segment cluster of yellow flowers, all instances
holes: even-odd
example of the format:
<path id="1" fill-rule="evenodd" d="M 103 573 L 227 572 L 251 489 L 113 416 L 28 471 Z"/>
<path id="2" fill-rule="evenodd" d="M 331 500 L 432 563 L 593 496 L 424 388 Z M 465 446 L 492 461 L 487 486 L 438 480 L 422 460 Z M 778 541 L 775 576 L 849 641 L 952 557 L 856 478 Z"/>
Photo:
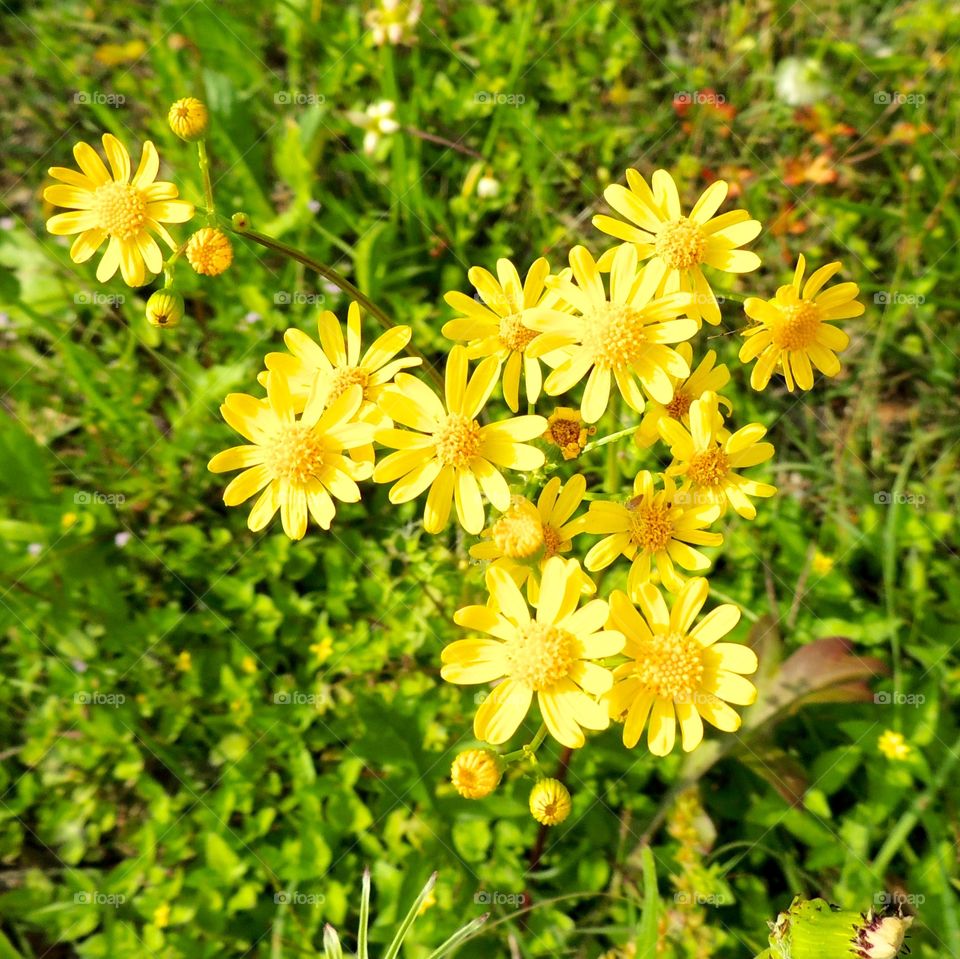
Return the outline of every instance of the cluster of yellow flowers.
<path id="1" fill-rule="evenodd" d="M 461 608 L 453 618 L 469 635 L 442 650 L 442 677 L 453 684 L 493 685 L 473 719 L 476 739 L 496 748 L 514 737 L 535 700 L 543 725 L 533 744 L 509 754 L 474 748 L 456 757 L 452 779 L 460 795 L 478 799 L 494 791 L 511 761 L 532 761 L 537 782 L 530 810 L 545 825 L 563 821 L 572 805 L 563 783 L 538 777 L 535 752 L 547 734 L 569 749 L 584 746 L 585 734 L 621 722 L 623 744 L 632 749 L 645 733 L 649 752 L 663 757 L 679 742 L 687 752 L 703 741 L 704 721 L 723 731 L 739 729 L 738 707 L 754 702 L 756 655 L 743 644 L 724 641 L 741 617 L 736 606 L 724 603 L 707 611 L 709 558 L 701 550 L 724 542 L 716 524 L 730 511 L 749 521 L 756 517 L 755 499 L 773 496 L 776 488 L 744 474 L 774 455 L 761 423 L 729 428 L 733 405 L 722 392 L 731 374 L 710 349 L 696 360 L 692 343 L 703 323 L 720 324 L 720 303 L 704 270 L 743 275 L 759 268 L 760 258 L 742 247 L 757 237 L 762 225 L 740 209 L 717 214 L 728 192 L 722 180 L 712 183 L 686 215 L 670 173 L 657 169 L 649 183 L 635 170 L 627 170 L 627 186 L 609 186 L 604 196 L 616 215 L 594 217 L 595 227 L 620 241 L 598 258 L 578 245 L 558 273 L 541 257 L 522 276 L 508 259 L 498 260 L 495 274 L 474 266 L 467 275 L 476 293 L 448 292 L 445 301 L 457 314 L 441 331 L 451 341 L 440 392 L 408 371 L 422 360 L 401 355 L 410 345 L 412 329 L 394 325 L 363 350 L 361 304 L 351 303 L 345 326 L 328 310 L 319 315 L 317 341 L 296 328 L 285 332 L 286 352 L 268 353 L 259 381 L 265 395 L 229 394 L 220 411 L 246 442 L 213 456 L 210 471 L 240 471 L 223 492 L 228 507 L 254 499 L 248 528 L 262 530 L 278 511 L 285 534 L 298 541 L 311 522 L 329 529 L 339 502 L 358 502 L 362 480 L 389 485 L 388 501 L 400 505 L 424 496 L 423 527 L 435 535 L 455 521 L 477 540 L 468 551 L 485 565 L 486 602 Z M 65 184 L 47 188 L 48 201 L 74 209 L 48 221 L 54 234 L 80 233 L 70 253 L 81 263 L 110 238 L 97 275 L 106 280 L 118 269 L 132 286 L 164 269 L 168 282 L 147 307 L 166 326 L 178 308 L 152 230 L 201 274 L 216 275 L 231 265 L 232 249 L 215 216 L 203 137 L 209 119 L 201 103 L 185 99 L 170 109 L 170 125 L 180 137 L 197 141 L 208 196 L 207 225 L 178 248 L 161 224 L 186 221 L 194 212 L 171 183 L 157 182 L 158 156 L 149 142 L 132 180 L 128 154 L 112 136 L 103 137 L 112 176 L 92 149 L 80 143 L 74 152 L 83 173 L 56 168 L 50 173 Z M 769 299 L 747 298 L 742 362 L 756 361 L 749 382 L 760 390 L 779 372 L 789 390 L 813 387 L 813 369 L 835 376 L 848 336 L 832 323 L 863 313 L 853 282 L 823 288 L 841 264 L 822 266 L 804 282 L 805 260 L 800 256 L 793 281 Z M 597 470 L 572 471 L 568 463 L 628 435 L 653 459 L 622 492 L 616 470 L 602 489 L 588 493 Z M 600 572 L 623 562 L 627 588 L 599 598 Z M 490 415 L 488 404 L 498 386 L 511 416 Z M 537 413 L 543 399 L 563 396 L 568 405 Z M 593 439 L 604 417 L 614 432 Z M 658 443 L 670 462 L 657 464 Z"/>

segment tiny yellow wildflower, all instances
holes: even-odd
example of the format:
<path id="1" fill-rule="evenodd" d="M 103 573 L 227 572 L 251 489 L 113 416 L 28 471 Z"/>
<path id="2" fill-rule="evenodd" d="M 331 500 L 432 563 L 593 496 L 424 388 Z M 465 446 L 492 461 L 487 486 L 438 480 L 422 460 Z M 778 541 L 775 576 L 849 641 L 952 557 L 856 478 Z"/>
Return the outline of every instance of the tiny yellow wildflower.
<path id="1" fill-rule="evenodd" d="M 531 814 L 535 820 L 543 825 L 550 826 L 558 825 L 567 819 L 572 809 L 572 803 L 569 791 L 565 785 L 557 779 L 545 778 L 538 781 L 531 791 L 529 799 L 529 806 Z"/>
<path id="2" fill-rule="evenodd" d="M 245 394 L 229 394 L 220 410 L 226 422 L 253 444 L 235 447 L 216 454 L 207 466 L 212 473 L 243 469 L 227 486 L 222 497 L 227 506 L 237 506 L 261 492 L 248 517 L 248 528 L 255 532 L 265 528 L 279 508 L 283 528 L 288 537 L 297 541 L 306 534 L 308 513 L 321 528 L 329 529 L 335 514 L 334 499 L 344 502 L 358 502 L 361 496 L 355 480 L 368 478 L 373 468 L 371 463 L 352 460 L 342 454 L 372 442 L 373 425 L 355 420 L 363 398 L 360 385 L 352 386 L 325 409 L 318 389 L 312 393 L 298 419 L 285 378 L 272 372 L 267 380 L 267 397 L 264 401 Z"/>
<path id="3" fill-rule="evenodd" d="M 634 436 L 636 443 L 642 448 L 648 448 L 660 439 L 659 422 L 665 416 L 676 420 L 689 427 L 689 412 L 691 404 L 706 392 L 718 393 L 730 380 L 729 370 L 724 364 L 716 365 L 716 353 L 710 350 L 697 367 L 687 378 L 673 378 L 674 393 L 670 403 L 663 404 L 653 400 L 648 402 L 641 424 Z M 692 369 L 692 348 L 688 342 L 677 344 L 676 350 Z M 718 404 L 726 408 L 729 414 L 732 410 L 732 405 L 726 397 L 718 396 Z"/>
<path id="4" fill-rule="evenodd" d="M 669 476 L 662 476 L 663 489 L 657 490 L 654 475 L 647 470 L 636 475 L 633 487 L 634 496 L 625 504 L 600 500 L 592 502 L 581 526 L 585 532 L 605 535 L 588 553 L 584 565 L 591 572 L 607 568 L 620 554 L 632 560 L 628 581 L 628 590 L 635 597 L 640 586 L 649 581 L 654 570 L 658 570 L 663 585 L 671 592 L 679 592 L 685 579 L 677 571 L 677 566 L 690 571 L 702 572 L 710 567 L 710 559 L 689 544 L 701 546 L 720 546 L 723 540 L 722 533 L 708 531 L 707 527 L 720 517 L 721 507 L 714 503 L 688 503 L 689 497 L 677 495 L 676 482 Z"/>
<path id="5" fill-rule="evenodd" d="M 747 273 L 757 269 L 761 262 L 757 254 L 737 248 L 756 238 L 762 228 L 759 221 L 751 219 L 745 210 L 736 210 L 714 216 L 728 194 L 728 183 L 716 180 L 703 192 L 687 217 L 683 215 L 676 183 L 668 171 L 656 170 L 652 177 L 652 189 L 638 171 L 632 169 L 625 171 L 629 189 L 618 184 L 607 187 L 603 195 L 612 208 L 630 223 L 601 214 L 593 218 L 593 225 L 605 233 L 634 245 L 641 260 L 650 260 L 644 269 L 643 283 L 654 291 L 677 290 L 693 294 L 688 314 L 700 324 L 701 319 L 715 326 L 721 321 L 719 305 L 702 269 L 704 265 L 729 273 Z M 610 250 L 600 261 L 607 266 L 616 254 Z"/>
<path id="6" fill-rule="evenodd" d="M 823 292 L 822 288 L 841 268 L 840 262 L 833 262 L 815 271 L 803 285 L 805 258 L 800 254 L 792 283 L 779 288 L 774 298 L 769 300 L 751 297 L 744 304 L 745 313 L 758 324 L 744 331 L 745 341 L 738 356 L 743 363 L 758 359 L 751 374 L 751 386 L 758 391 L 764 389 L 775 371 L 779 370 L 784 377 L 788 390 L 792 392 L 795 385 L 802 390 L 811 390 L 814 381 L 813 366 L 826 376 L 836 376 L 842 368 L 836 354 L 848 347 L 850 339 L 845 332 L 830 324 L 834 321 L 861 316 L 866 308 L 856 300 L 860 288 L 853 282 L 841 283 Z"/>
<path id="7" fill-rule="evenodd" d="M 630 661 L 614 669 L 615 685 L 607 697 L 612 718 L 624 719 L 623 742 L 629 749 L 636 745 L 649 718 L 648 747 L 654 755 L 665 756 L 673 749 L 678 721 L 681 729 L 683 751 L 691 751 L 703 741 L 703 718 L 723 731 L 736 731 L 741 725 L 740 717 L 726 702 L 750 706 L 756 699 L 756 688 L 743 676 L 757 671 L 757 655 L 746 645 L 717 641 L 737 625 L 741 611 L 730 603 L 719 606 L 693 626 L 708 596 L 708 582 L 702 577 L 689 580 L 680 591 L 670 611 L 658 589 L 648 582 L 638 589 L 639 611 L 622 591 L 613 591 L 610 602 L 610 625 L 627 637 L 624 652 Z"/>
<path id="8" fill-rule="evenodd" d="M 388 493 L 391 503 L 407 503 L 429 488 L 424 514 L 424 528 L 431 533 L 441 532 L 448 523 L 452 503 L 455 499 L 457 518 L 466 531 L 475 535 L 482 531 L 486 514 L 480 489 L 497 509 L 505 511 L 511 503 L 510 488 L 497 467 L 528 471 L 541 467 L 546 459 L 542 451 L 523 442 L 542 435 L 547 420 L 535 415 L 519 416 L 481 426 L 477 418 L 496 384 L 500 362 L 492 355 L 481 362 L 468 380 L 468 353 L 461 345 L 450 350 L 445 375 L 445 404 L 429 386 L 405 373 L 399 373 L 380 398 L 379 407 L 389 418 L 411 429 L 377 429 L 375 440 L 395 450 L 375 466 L 373 481 L 394 484 Z"/>
<path id="9" fill-rule="evenodd" d="M 46 228 L 54 235 L 78 235 L 70 250 L 71 259 L 78 264 L 88 261 L 105 241 L 110 239 L 96 272 L 99 282 L 106 282 L 120 269 L 124 282 L 133 288 L 143 285 L 150 275 L 159 274 L 163 268 L 163 255 L 151 232 L 155 233 L 174 251 L 178 246 L 162 224 L 187 222 L 194 214 L 194 205 L 178 198 L 178 189 L 172 182 L 156 181 L 160 157 L 150 141 L 144 143 L 140 162 L 133 176 L 130 156 L 123 144 L 111 134 L 104 134 L 102 140 L 110 172 L 94 149 L 84 142 L 76 143 L 73 152 L 81 172 L 61 167 L 50 167 L 49 176 L 62 182 L 44 189 L 44 198 L 53 205 L 68 208 L 70 212 L 56 214 L 47 221 Z"/>
<path id="10" fill-rule="evenodd" d="M 690 371 L 686 360 L 670 345 L 691 338 L 697 331 L 697 322 L 684 316 L 693 299 L 689 293 L 673 293 L 654 299 L 655 288 L 642 282 L 637 272 L 637 251 L 627 243 L 619 248 L 612 264 L 608 297 L 598 266 L 586 248 L 578 245 L 569 254 L 575 284 L 569 279 L 560 280 L 555 288 L 564 303 L 573 305 L 574 313 L 541 306 L 530 311 L 528 324 L 541 333 L 527 348 L 527 356 L 542 357 L 554 367 L 544 383 L 544 391 L 552 397 L 567 392 L 587 376 L 581 406 L 583 420 L 594 424 L 606 410 L 613 381 L 628 405 L 636 412 L 644 411 L 644 398 L 640 383 L 652 398 L 668 404 L 674 395 L 671 377 L 686 377 Z"/>
<path id="11" fill-rule="evenodd" d="M 491 561 L 493 565 L 507 570 L 519 587 L 526 582 L 529 602 L 535 603 L 539 593 L 539 576 L 550 557 L 570 551 L 573 537 L 582 530 L 582 518 L 574 519 L 573 515 L 579 510 L 586 492 L 586 479 L 581 475 L 575 475 L 564 485 L 559 476 L 552 477 L 541 491 L 536 506 L 524 497 L 515 497 L 509 509 L 483 533 L 483 541 L 469 548 L 473 558 Z M 583 574 L 583 591 L 589 593 L 595 592 L 595 585 Z"/>
<path id="12" fill-rule="evenodd" d="M 728 504 L 742 517 L 753 520 L 757 511 L 748 497 L 770 497 L 777 491 L 774 486 L 746 479 L 733 470 L 759 465 L 773 456 L 774 448 L 769 442 L 759 442 L 766 433 L 766 428 L 756 422 L 726 436 L 718 426 L 718 397 L 709 391 L 691 405 L 689 430 L 679 422 L 667 417 L 661 418 L 659 425 L 662 437 L 669 445 L 675 461 L 666 471 L 668 475 L 684 477 L 684 495 L 695 505 L 717 503 L 724 511 Z"/>
<path id="13" fill-rule="evenodd" d="M 161 903 L 155 909 L 152 916 L 153 925 L 160 929 L 166 928 L 169 924 L 171 912 L 171 908 L 169 903 Z"/>
<path id="14" fill-rule="evenodd" d="M 535 692 L 548 732 L 562 744 L 577 749 L 586 742 L 582 727 L 602 731 L 610 722 L 604 706 L 594 698 L 608 691 L 612 683 L 611 672 L 594 661 L 615 654 L 623 647 L 623 635 L 605 628 L 609 608 L 604 600 L 591 600 L 578 610 L 582 588 L 582 573 L 579 563 L 556 556 L 546 562 L 534 618 L 517 585 L 505 570 L 491 566 L 485 574 L 491 603 L 464 607 L 453 616 L 456 624 L 492 637 L 475 637 L 450 643 L 443 651 L 441 677 L 450 683 L 470 685 L 503 680 L 490 692 L 474 718 L 475 737 L 496 746 L 511 738 L 528 712 Z"/>
<path id="15" fill-rule="evenodd" d="M 523 282 L 511 261 L 502 257 L 497 262 L 497 278 L 481 267 L 472 267 L 468 272 L 468 278 L 480 295 L 482 303 L 459 291 L 448 292 L 443 299 L 462 315 L 443 325 L 442 332 L 446 338 L 468 342 L 468 357 L 474 359 L 494 355 L 503 363 L 503 397 L 512 412 L 519 410 L 519 383 L 523 371 L 527 403 L 534 404 L 539 397 L 542 384 L 542 373 L 539 360 L 527 354 L 527 347 L 539 333 L 525 324 L 524 319 L 528 311 L 544 303 L 555 303 L 556 297 L 545 285 L 551 269 L 546 258 L 539 258 L 532 264 Z"/>
<path id="16" fill-rule="evenodd" d="M 878 739 L 877 748 L 887 759 L 894 761 L 902 761 L 908 758 L 912 752 L 912 748 L 907 742 L 902 733 L 887 729 Z"/>
<path id="17" fill-rule="evenodd" d="M 229 268 L 233 260 L 233 251 L 229 240 L 221 229 L 206 227 L 194 233 L 188 240 L 185 251 L 186 258 L 195 271 L 199 274 L 210 276 L 220 275 Z"/>
<path id="18" fill-rule="evenodd" d="M 178 655 L 176 666 L 177 669 L 183 672 L 189 672 L 192 668 L 192 658 L 191 653 L 187 650 L 183 650 Z"/>

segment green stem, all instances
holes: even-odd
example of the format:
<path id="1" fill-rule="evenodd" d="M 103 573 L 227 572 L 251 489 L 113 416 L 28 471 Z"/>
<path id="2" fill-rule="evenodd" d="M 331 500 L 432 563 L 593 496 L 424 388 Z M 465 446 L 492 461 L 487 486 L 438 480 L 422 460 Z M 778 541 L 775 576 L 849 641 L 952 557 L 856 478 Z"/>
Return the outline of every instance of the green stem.
<path id="1" fill-rule="evenodd" d="M 393 329 L 395 325 L 386 312 L 335 269 L 319 262 L 303 252 L 276 239 L 249 229 L 245 214 L 235 214 L 232 221 L 223 221 L 224 226 L 236 234 L 281 254 L 311 269 L 335 285 L 357 302 L 387 330 Z M 425 371 L 431 376 L 442 390 L 443 378 L 425 354 L 409 343 L 407 349 L 411 354 L 421 359 Z"/>
<path id="2" fill-rule="evenodd" d="M 548 732 L 547 728 L 545 724 L 541 724 L 541 726 L 531 742 L 525 745 L 519 749 L 501 756 L 501 762 L 507 763 L 530 757 L 535 757 L 536 753 L 545 740 Z"/>
<path id="3" fill-rule="evenodd" d="M 212 219 L 216 215 L 212 184 L 211 180 L 209 159 L 206 148 L 205 139 L 200 139 L 197 143 L 199 165 L 203 181 L 206 207 L 208 217 Z"/>
<path id="4" fill-rule="evenodd" d="M 598 447 L 612 443 L 626 436 L 636 432 L 638 426 L 634 425 L 605 436 L 586 444 L 582 452 L 584 454 Z"/>

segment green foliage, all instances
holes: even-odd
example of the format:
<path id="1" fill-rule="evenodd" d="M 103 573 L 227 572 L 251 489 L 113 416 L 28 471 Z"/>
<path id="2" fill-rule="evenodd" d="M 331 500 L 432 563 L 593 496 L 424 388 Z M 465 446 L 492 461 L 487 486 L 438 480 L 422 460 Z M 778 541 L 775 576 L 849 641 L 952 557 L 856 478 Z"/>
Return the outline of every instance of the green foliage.
<path id="1" fill-rule="evenodd" d="M 937 2 L 813 4 L 427 3 L 414 47 L 374 48 L 355 3 L 198 4 L 168 0 L 123 7 L 96 3 L 4 4 L 2 189 L 8 217 L 0 223 L 0 631 L 0 957 L 321 956 L 325 925 L 356 929 L 359 876 L 372 869 L 371 955 L 382 955 L 430 873 L 440 871 L 435 900 L 411 929 L 401 954 L 423 959 L 477 914 L 493 915 L 457 956 L 590 957 L 612 946 L 695 956 L 691 915 L 720 932 L 717 956 L 752 956 L 766 947 L 767 923 L 799 893 L 856 909 L 898 892 L 918 911 L 910 943 L 919 959 L 960 954 L 957 900 L 957 665 L 958 329 L 958 9 Z M 217 206 L 343 270 L 433 354 L 442 349 L 443 291 L 467 288 L 466 268 L 510 254 L 521 267 L 542 254 L 558 269 L 574 242 L 607 248 L 588 222 L 626 166 L 673 169 L 690 203 L 710 176 L 728 178 L 766 229 L 754 246 L 766 263 L 736 291 L 772 295 L 802 251 L 812 264 L 840 258 L 868 304 L 838 380 L 820 381 L 809 396 L 752 392 L 737 358 L 735 302 L 709 343 L 731 367 L 737 423 L 760 420 L 771 429 L 779 497 L 761 504 L 755 525 L 730 519 L 711 585 L 752 612 L 768 691 L 790 656 L 824 638 L 846 636 L 854 673 L 746 726 L 741 736 L 663 761 L 623 749 L 613 728 L 572 757 L 568 775 L 575 810 L 535 857 L 539 831 L 525 808 L 530 780 L 511 775 L 491 799 L 469 803 L 445 781 L 453 755 L 471 744 L 474 694 L 439 682 L 439 650 L 456 635 L 452 611 L 479 596 L 480 580 L 458 535 L 424 536 L 416 507 L 390 508 L 384 490 L 368 487 L 363 504 L 340 508 L 333 530 L 292 545 L 276 527 L 256 536 L 221 502 L 223 480 L 205 471 L 209 456 L 234 442 L 217 409 L 226 392 L 253 389 L 257 371 L 289 325 L 313 332 L 318 298 L 343 315 L 347 302 L 301 267 L 237 241 L 234 268 L 216 281 L 179 274 L 188 314 L 175 331 L 158 332 L 143 317 L 148 291 L 95 283 L 93 264 L 72 265 L 67 246 L 43 232 L 44 167 L 69 164 L 72 143 L 112 131 L 133 149 L 149 137 L 187 199 L 203 201 L 194 150 L 166 128 L 168 103 L 190 93 L 209 103 Z M 705 812 L 702 899 L 689 910 L 673 893 L 679 843 L 662 827 L 684 782 L 698 783 Z M 815 59 L 827 92 L 809 108 L 789 107 L 776 93 L 777 64 L 787 56 Z M 367 156 L 345 112 L 393 98 L 404 129 Z M 913 753 L 892 762 L 876 749 L 884 729 L 901 730 Z M 673 102 L 683 93 L 721 93 L 729 110 Z M 488 171 L 500 184 L 496 197 L 477 197 L 476 179 Z M 641 454 L 625 446 L 615 467 L 632 476 Z"/>

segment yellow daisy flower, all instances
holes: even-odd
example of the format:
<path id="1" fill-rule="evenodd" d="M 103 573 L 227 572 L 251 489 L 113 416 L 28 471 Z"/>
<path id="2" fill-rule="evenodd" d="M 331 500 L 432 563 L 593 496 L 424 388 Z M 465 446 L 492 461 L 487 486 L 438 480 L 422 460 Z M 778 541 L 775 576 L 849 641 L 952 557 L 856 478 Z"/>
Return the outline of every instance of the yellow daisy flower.
<path id="1" fill-rule="evenodd" d="M 648 724 L 648 747 L 654 755 L 665 756 L 674 748 L 677 721 L 681 730 L 683 751 L 690 752 L 703 740 L 703 719 L 724 731 L 733 732 L 740 728 L 741 718 L 727 703 L 749 705 L 756 701 L 756 687 L 744 677 L 757 671 L 757 655 L 745 645 L 718 641 L 738 624 L 741 612 L 732 604 L 720 605 L 693 626 L 708 596 L 708 584 L 705 578 L 694 578 L 686 583 L 669 611 L 660 592 L 650 583 L 643 585 L 638 592 L 639 610 L 621 590 L 611 594 L 610 625 L 626 637 L 624 653 L 631 659 L 614 670 L 615 685 L 607 697 L 612 718 L 624 720 L 623 741 L 628 748 L 634 747 Z"/>
<path id="2" fill-rule="evenodd" d="M 231 448 L 212 457 L 207 469 L 216 472 L 244 469 L 225 489 L 223 499 L 227 506 L 239 505 L 262 490 L 248 517 L 248 528 L 254 532 L 265 528 L 279 508 L 284 531 L 292 540 L 300 540 L 306 532 L 308 513 L 321 528 L 328 529 L 335 514 L 334 498 L 343 502 L 359 502 L 360 493 L 355 481 L 369 478 L 373 465 L 348 458 L 344 453 L 373 441 L 373 425 L 355 421 L 363 400 L 361 387 L 353 386 L 325 408 L 320 390 L 312 392 L 299 419 L 284 377 L 274 373 L 268 376 L 266 401 L 246 394 L 229 394 L 220 410 L 226 422 L 253 444 Z"/>
<path id="3" fill-rule="evenodd" d="M 759 221 L 751 219 L 745 210 L 736 210 L 714 216 L 728 194 L 728 184 L 722 180 L 715 181 L 703 192 L 687 217 L 682 214 L 677 185 L 666 170 L 654 171 L 651 188 L 637 170 L 630 169 L 626 172 L 629 189 L 618 184 L 607 187 L 603 195 L 611 207 L 630 223 L 605 215 L 594 216 L 593 223 L 601 231 L 634 245 L 641 259 L 650 261 L 644 269 L 644 283 L 652 285 L 653 290 L 668 293 L 683 291 L 693 293 L 693 302 L 688 314 L 700 323 L 701 318 L 714 326 L 721 322 L 719 304 L 701 268 L 706 265 L 727 273 L 747 273 L 757 269 L 761 262 L 757 254 L 737 248 L 756 238 L 762 228 Z"/>
<path id="4" fill-rule="evenodd" d="M 548 418 L 548 426 L 543 438 L 560 448 L 564 461 L 576 458 L 581 454 L 587 442 L 588 438 L 596 433 L 596 426 L 584 427 L 580 411 L 565 407 L 557 407 Z"/>
<path id="5" fill-rule="evenodd" d="M 413 330 L 408 326 L 398 325 L 379 336 L 361 356 L 361 311 L 357 302 L 351 302 L 348 309 L 346 336 L 335 314 L 327 309 L 318 318 L 318 343 L 300 329 L 290 328 L 284 333 L 284 342 L 290 353 L 273 352 L 266 355 L 265 364 L 268 370 L 281 372 L 287 379 L 294 402 L 302 405 L 317 380 L 324 403 L 328 403 L 356 383 L 362 387 L 365 406 L 375 406 L 386 385 L 392 382 L 398 371 L 419 365 L 422 360 L 414 357 L 395 358 L 410 342 Z"/>
<path id="6" fill-rule="evenodd" d="M 659 426 L 660 419 L 665 416 L 678 420 L 685 425 L 689 425 L 689 411 L 691 403 L 699 398 L 706 392 L 718 392 L 731 380 L 729 371 L 725 364 L 716 365 L 716 353 L 710 350 L 694 371 L 686 378 L 673 378 L 674 392 L 672 400 L 667 404 L 650 401 L 647 405 L 641 424 L 634 436 L 635 442 L 642 448 L 648 448 L 660 439 Z M 692 348 L 688 342 L 678 344 L 676 349 L 692 369 Z M 726 397 L 718 396 L 718 403 L 726 408 L 729 414 L 732 410 L 732 405 Z"/>
<path id="7" fill-rule="evenodd" d="M 54 235 L 78 235 L 70 250 L 71 259 L 78 264 L 88 261 L 107 239 L 109 243 L 97 269 L 97 280 L 105 283 L 120 269 L 124 282 L 135 288 L 163 270 L 163 255 L 151 232 L 156 233 L 173 251 L 178 247 L 163 224 L 187 222 L 194 215 L 192 203 L 178 199 L 178 189 L 172 182 L 156 181 L 160 157 L 151 141 L 145 142 L 138 168 L 131 178 L 131 157 L 123 144 L 111 134 L 104 134 L 102 140 L 110 171 L 90 145 L 83 142 L 75 144 L 74 155 L 81 172 L 61 167 L 50 167 L 49 175 L 62 182 L 44 189 L 44 198 L 53 205 L 68 208 L 70 212 L 56 214 L 47 221 L 46 228 Z"/>
<path id="8" fill-rule="evenodd" d="M 535 603 L 539 593 L 539 574 L 553 556 L 570 551 L 573 537 L 582 530 L 579 520 L 571 519 L 581 506 L 586 489 L 586 479 L 581 475 L 574 475 L 564 486 L 559 476 L 551 478 L 541 492 L 536 506 L 524 497 L 515 497 L 509 509 L 483 533 L 484 540 L 470 548 L 470 554 L 475 558 L 488 561 L 511 574 L 519 587 L 526 583 L 529 601 Z M 593 593 L 596 586 L 584 575 L 584 592 Z"/>
<path id="9" fill-rule="evenodd" d="M 774 452 L 772 444 L 760 441 L 766 433 L 766 428 L 756 423 L 750 424 L 723 438 L 718 425 L 717 395 L 709 392 L 690 405 L 689 430 L 676 420 L 665 417 L 660 420 L 661 435 L 668 444 L 675 461 L 667 470 L 668 475 L 684 477 L 684 488 L 678 499 L 689 499 L 695 504 L 717 503 L 724 512 L 728 503 L 741 517 L 753 520 L 757 511 L 748 497 L 771 497 L 777 492 L 774 486 L 747 479 L 733 471 L 761 464 L 771 458 Z"/>
<path id="10" fill-rule="evenodd" d="M 677 592 L 683 587 L 684 577 L 677 572 L 676 565 L 688 571 L 702 572 L 710 567 L 711 560 L 690 545 L 719 546 L 724 541 L 721 533 L 707 531 L 706 527 L 720 517 L 721 507 L 712 503 L 697 505 L 678 505 L 677 489 L 672 477 L 663 476 L 663 488 L 656 491 L 654 476 L 650 471 L 640 471 L 633 484 L 634 497 L 625 505 L 609 501 L 593 501 L 582 524 L 583 531 L 606 536 L 587 553 L 584 565 L 592 572 L 606 568 L 620 555 L 632 560 L 628 581 L 630 594 L 636 596 L 640 586 L 648 582 L 655 567 L 659 572 L 662 583 L 671 592 Z"/>
<path id="11" fill-rule="evenodd" d="M 594 661 L 619 653 L 623 646 L 623 635 L 605 628 L 609 612 L 607 602 L 593 599 L 578 609 L 582 574 L 578 562 L 557 556 L 547 562 L 534 618 L 517 585 L 505 571 L 491 566 L 485 576 L 492 604 L 463 607 L 454 616 L 456 624 L 494 638 L 474 637 L 452 643 L 443 650 L 441 676 L 448 682 L 467 685 L 487 683 L 502 679 L 479 708 L 473 725 L 476 738 L 494 745 L 506 742 L 515 732 L 527 714 L 535 692 L 542 717 L 551 735 L 564 745 L 575 749 L 585 744 L 583 729 L 603 730 L 609 723 L 606 707 L 595 699 L 611 689 L 612 673 Z"/>
<path id="12" fill-rule="evenodd" d="M 520 416 L 481 426 L 477 418 L 496 384 L 500 361 L 491 355 L 480 363 L 468 381 L 468 361 L 465 347 L 457 346 L 450 351 L 445 374 L 445 404 L 428 385 L 403 372 L 396 375 L 396 383 L 383 390 L 378 406 L 392 420 L 410 429 L 383 428 L 376 431 L 375 440 L 395 451 L 378 463 L 372 477 L 379 483 L 394 483 L 388 494 L 392 504 L 407 503 L 429 488 L 424 515 L 424 528 L 431 533 L 441 532 L 448 523 L 451 503 L 455 499 L 458 520 L 468 533 L 478 535 L 484 527 L 485 511 L 480 489 L 497 509 L 505 511 L 511 503 L 511 492 L 498 467 L 527 471 L 539 468 L 546 461 L 542 451 L 523 442 L 541 436 L 546 426 L 546 419 L 535 415 Z"/>
<path id="13" fill-rule="evenodd" d="M 468 272 L 468 277 L 482 299 L 483 303 L 459 291 L 448 292 L 444 297 L 445 301 L 462 315 L 444 324 L 442 332 L 447 339 L 468 341 L 468 358 L 473 359 L 495 355 L 503 364 L 503 397 L 510 409 L 516 413 L 519 408 L 519 383 L 523 371 L 527 402 L 533 404 L 539 398 L 542 384 L 542 372 L 539 361 L 526 353 L 527 346 L 538 334 L 523 323 L 526 311 L 545 302 L 553 302 L 557 299 L 545 285 L 551 269 L 546 258 L 538 258 L 530 268 L 523 283 L 510 260 L 502 258 L 497 261 L 497 278 L 481 267 L 472 267 Z"/>
<path id="14" fill-rule="evenodd" d="M 744 305 L 745 313 L 758 324 L 744 331 L 745 340 L 738 357 L 745 363 L 759 357 L 751 375 L 751 386 L 757 390 L 765 389 L 775 369 L 783 374 L 788 390 L 792 392 L 795 384 L 802 390 L 811 390 L 814 381 L 812 365 L 826 376 L 837 376 L 841 367 L 836 353 L 848 347 L 849 336 L 830 322 L 861 316 L 866 308 L 856 300 L 860 288 L 853 282 L 842 283 L 822 292 L 823 287 L 842 267 L 837 261 L 817 269 L 802 286 L 806 259 L 800 255 L 792 283 L 779 288 L 773 299 L 748 298 Z"/>
<path id="15" fill-rule="evenodd" d="M 637 379 L 652 398 L 668 404 L 674 395 L 671 377 L 686 377 L 690 371 L 686 360 L 670 345 L 694 336 L 698 323 L 688 318 L 679 318 L 689 307 L 692 297 L 685 293 L 675 293 L 653 300 L 654 289 L 637 272 L 637 253 L 633 245 L 622 245 L 612 263 L 609 299 L 596 263 L 586 248 L 577 245 L 569 255 L 576 286 L 569 280 L 558 283 L 557 293 L 577 311 L 572 314 L 542 307 L 531 312 L 530 325 L 543 333 L 527 348 L 528 355 L 542 356 L 550 362 L 552 351 L 567 349 L 567 356 L 548 376 L 543 387 L 551 397 L 568 391 L 588 375 L 580 409 L 585 423 L 595 423 L 607 408 L 612 378 L 629 406 L 637 412 L 644 410 L 644 398 Z"/>

